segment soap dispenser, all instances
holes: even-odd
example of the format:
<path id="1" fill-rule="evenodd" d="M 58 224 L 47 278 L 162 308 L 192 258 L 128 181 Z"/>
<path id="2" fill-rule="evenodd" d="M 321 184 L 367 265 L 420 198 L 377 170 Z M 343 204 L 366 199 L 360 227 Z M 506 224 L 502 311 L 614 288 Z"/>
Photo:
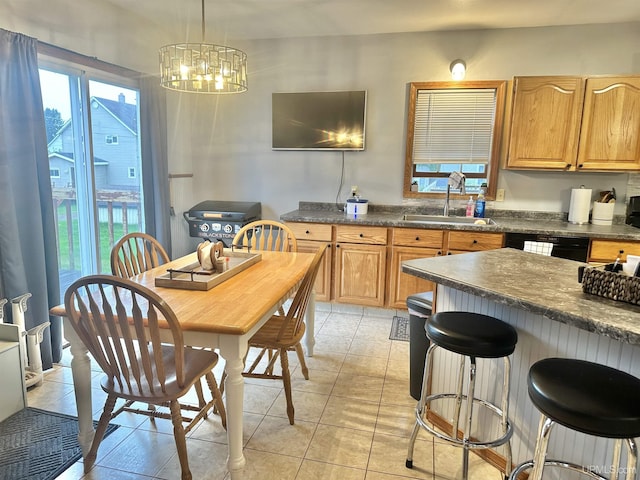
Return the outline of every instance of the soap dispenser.
<path id="1" fill-rule="evenodd" d="M 475 203 L 472 196 L 470 196 L 466 206 L 466 212 L 465 216 L 468 217 L 474 217 Z"/>

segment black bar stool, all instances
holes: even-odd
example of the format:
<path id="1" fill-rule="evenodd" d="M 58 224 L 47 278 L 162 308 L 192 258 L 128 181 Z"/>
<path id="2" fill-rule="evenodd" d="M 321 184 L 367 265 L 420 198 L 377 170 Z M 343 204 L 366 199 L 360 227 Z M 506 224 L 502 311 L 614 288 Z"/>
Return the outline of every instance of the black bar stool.
<path id="1" fill-rule="evenodd" d="M 638 465 L 638 452 L 635 438 L 640 437 L 640 379 L 611 367 L 581 360 L 558 358 L 549 358 L 537 362 L 530 368 L 528 378 L 528 390 L 531 401 L 541 413 L 539 431 L 533 459 L 519 465 L 513 470 L 510 479 L 516 479 L 521 472 L 533 468 L 528 480 L 541 480 L 545 465 L 566 468 L 600 480 L 608 480 L 592 469 L 562 460 L 546 460 L 548 442 L 553 425 L 559 424 L 576 431 L 594 436 L 615 439 L 611 480 L 619 479 L 622 443 L 625 439 L 627 446 L 627 479 L 635 479 Z"/>
<path id="2" fill-rule="evenodd" d="M 498 319 L 477 313 L 465 312 L 437 312 L 428 319 L 424 329 L 431 343 L 426 356 L 421 397 L 416 408 L 416 422 L 411 435 L 406 463 L 407 468 L 413 468 L 413 449 L 421 427 L 439 439 L 463 449 L 463 463 L 462 467 L 463 479 L 468 479 L 469 451 L 475 449 L 487 449 L 507 444 L 505 477 L 509 475 L 511 468 L 511 450 L 509 441 L 513 432 L 512 427 L 508 419 L 508 404 L 510 365 L 509 355 L 514 351 L 517 340 L 517 333 L 513 327 Z M 496 406 L 485 400 L 474 398 L 476 371 L 476 358 L 504 358 L 504 371 L 501 407 Z M 439 347 L 461 355 L 457 383 L 457 391 L 453 393 L 445 393 L 431 394 L 429 378 L 433 352 Z M 484 407 L 495 414 L 500 420 L 502 435 L 494 440 L 483 441 L 470 438 L 474 403 Z M 432 401 L 445 398 L 455 398 L 455 409 L 451 436 L 443 433 L 427 423 L 427 411 Z M 461 439 L 458 433 L 462 400 L 466 400 L 466 419 Z M 467 394 L 463 394 L 464 372 L 467 357 L 470 361 Z"/>

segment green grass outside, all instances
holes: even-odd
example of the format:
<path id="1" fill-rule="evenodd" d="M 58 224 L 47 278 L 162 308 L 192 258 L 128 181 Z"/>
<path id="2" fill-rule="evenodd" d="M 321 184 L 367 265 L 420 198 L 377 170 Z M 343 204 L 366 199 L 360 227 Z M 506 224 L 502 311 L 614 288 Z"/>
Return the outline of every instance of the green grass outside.
<path id="1" fill-rule="evenodd" d="M 59 270 L 80 270 L 81 265 L 78 221 L 75 217 L 75 210 L 72 213 L 73 266 L 71 262 L 69 247 L 69 240 L 67 230 L 66 210 L 61 206 L 58 211 L 58 218 L 63 220 L 58 220 L 58 239 L 59 265 Z M 108 222 L 99 222 L 100 248 L 100 264 L 101 272 L 95 273 L 110 273 L 110 254 L 112 245 L 109 240 Z M 113 223 L 113 237 L 115 243 L 124 235 L 123 225 L 120 223 Z M 138 224 L 130 224 L 128 227 L 128 233 L 139 231 Z"/>

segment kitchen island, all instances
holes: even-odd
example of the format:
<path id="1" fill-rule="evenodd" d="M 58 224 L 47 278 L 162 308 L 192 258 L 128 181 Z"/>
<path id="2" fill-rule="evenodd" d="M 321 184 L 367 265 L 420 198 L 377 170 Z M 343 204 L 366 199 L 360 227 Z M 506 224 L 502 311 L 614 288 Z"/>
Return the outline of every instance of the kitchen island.
<path id="1" fill-rule="evenodd" d="M 577 277 L 581 263 L 509 249 L 495 250 L 412 260 L 403 263 L 403 272 L 436 282 L 437 286 L 435 311 L 471 311 L 493 316 L 513 325 L 518 333 L 518 343 L 512 358 L 510 406 L 510 417 L 514 427 L 512 442 L 513 460 L 516 464 L 532 457 L 538 425 L 539 413 L 530 402 L 527 391 L 527 374 L 530 366 L 538 360 L 549 357 L 566 357 L 583 359 L 611 366 L 640 377 L 640 307 L 584 293 Z M 611 445 L 605 440 L 590 438 L 559 426 L 551 438 L 548 458 L 561 458 L 604 468 L 610 460 Z M 503 375 L 501 362 L 479 360 L 478 396 L 496 402 L 501 390 L 494 382 Z M 454 354 L 439 349 L 432 378 L 434 391 L 454 391 L 456 364 Z M 495 433 L 488 418 L 480 417 L 482 432 Z M 451 409 L 445 406 L 437 413 L 446 420 L 451 418 Z"/>

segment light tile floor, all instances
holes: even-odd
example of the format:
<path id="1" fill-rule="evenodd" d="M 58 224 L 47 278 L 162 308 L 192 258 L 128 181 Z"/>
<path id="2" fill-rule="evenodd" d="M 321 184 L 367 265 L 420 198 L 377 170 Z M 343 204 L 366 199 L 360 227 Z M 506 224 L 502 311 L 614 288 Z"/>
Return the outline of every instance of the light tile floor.
<path id="1" fill-rule="evenodd" d="M 388 340 L 391 320 L 396 311 L 319 303 L 316 312 L 316 344 L 313 357 L 307 359 L 311 380 L 305 381 L 300 372 L 295 354 L 290 355 L 294 391 L 295 425 L 289 425 L 286 415 L 284 394 L 281 381 L 246 379 L 244 417 L 244 440 L 247 465 L 240 477 L 245 480 L 334 480 L 460 479 L 461 450 L 435 440 L 423 431 L 419 436 L 414 454 L 414 469 L 405 468 L 407 441 L 413 425 L 415 402 L 408 393 L 408 342 Z M 84 476 L 82 461 L 77 462 L 58 478 L 63 480 L 176 479 L 181 477 L 170 421 L 161 419 L 153 421 L 144 416 L 126 413 L 113 420 L 122 426 L 102 442 L 94 468 Z M 194 479 L 229 480 L 225 464 L 227 455 L 226 436 L 217 416 L 211 416 L 189 433 L 187 442 L 190 466 Z M 43 385 L 28 392 L 29 406 L 76 415 L 69 354 L 66 348 L 63 362 L 47 373 Z M 476 456 L 471 454 L 471 480 L 500 480 L 501 473 Z M 100 371 L 94 366 L 93 387 L 94 419 L 99 418 L 105 398 L 99 386 Z M 218 380 L 223 367 L 220 363 L 216 370 Z"/>

